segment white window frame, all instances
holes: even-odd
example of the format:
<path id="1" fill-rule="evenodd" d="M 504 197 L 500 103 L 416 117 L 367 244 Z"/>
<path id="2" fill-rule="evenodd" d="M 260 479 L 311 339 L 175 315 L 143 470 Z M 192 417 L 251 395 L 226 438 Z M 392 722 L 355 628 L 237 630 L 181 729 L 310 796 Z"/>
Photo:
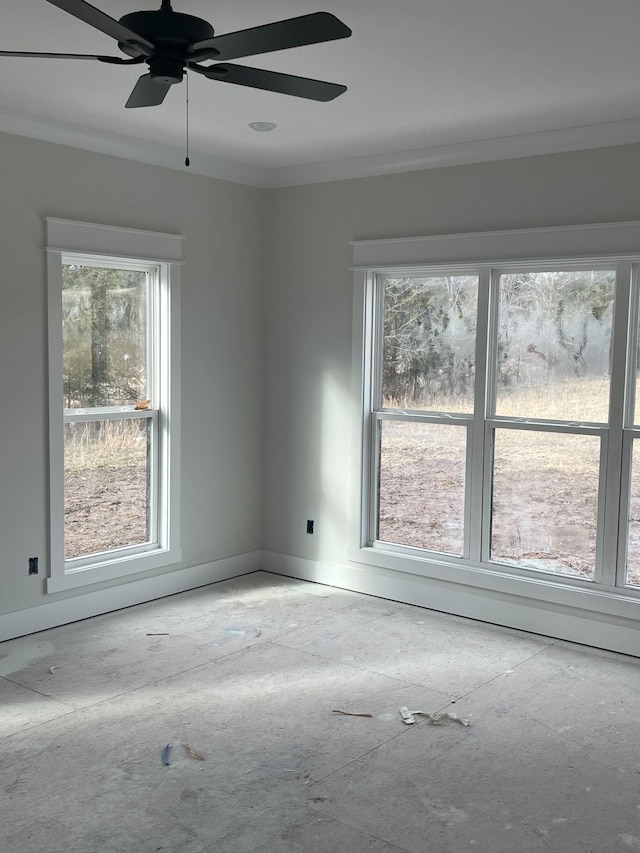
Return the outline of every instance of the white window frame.
<path id="1" fill-rule="evenodd" d="M 50 518 L 50 565 L 46 588 L 49 594 L 146 572 L 179 563 L 181 559 L 180 534 L 180 297 L 183 236 L 50 218 L 45 219 L 46 233 L 48 312 Z M 69 262 L 150 270 L 155 280 L 151 310 L 154 340 L 148 344 L 159 370 L 150 380 L 159 405 L 151 410 L 134 411 L 133 407 L 105 407 L 65 412 L 63 405 L 62 266 Z M 141 417 L 152 419 L 158 427 L 152 447 L 152 477 L 158 477 L 151 512 L 151 543 L 66 560 L 64 550 L 64 423 L 71 421 L 116 420 Z"/>
<path id="2" fill-rule="evenodd" d="M 463 586 L 493 594 L 499 592 L 640 620 L 640 589 L 624 585 L 627 515 L 618 511 L 619 496 L 628 501 L 630 482 L 628 462 L 634 437 L 640 439 L 640 429 L 633 428 L 634 371 L 627 371 L 627 389 L 611 383 L 609 423 L 555 427 L 550 421 L 499 417 L 481 400 L 470 419 L 446 417 L 446 423 L 466 423 L 471 439 L 468 447 L 464 553 L 460 557 L 375 541 L 369 536 L 375 513 L 373 496 L 376 472 L 374 442 L 378 421 L 397 417 L 425 422 L 435 420 L 430 413 L 399 413 L 381 408 L 378 361 L 381 347 L 377 345 L 376 276 L 390 275 L 425 276 L 444 272 L 479 275 L 478 316 L 487 316 L 496 306 L 498 274 L 513 269 L 572 269 L 615 264 L 617 269 L 612 374 L 620 375 L 637 347 L 640 255 L 640 222 L 619 223 L 353 242 L 354 304 L 353 354 L 353 452 L 350 561 Z M 597 543 L 596 575 L 591 581 L 558 574 L 544 573 L 489 561 L 488 513 L 471 515 L 470 505 L 482 501 L 488 506 L 490 482 L 482 473 L 490 458 L 492 429 L 499 426 L 599 436 L 602 444 L 601 475 L 606 468 L 607 489 L 598 506 L 600 536 Z M 487 339 L 488 324 L 479 322 L 476 367 L 476 394 L 485 383 L 486 371 L 496 369 L 488 355 L 495 343 Z"/>

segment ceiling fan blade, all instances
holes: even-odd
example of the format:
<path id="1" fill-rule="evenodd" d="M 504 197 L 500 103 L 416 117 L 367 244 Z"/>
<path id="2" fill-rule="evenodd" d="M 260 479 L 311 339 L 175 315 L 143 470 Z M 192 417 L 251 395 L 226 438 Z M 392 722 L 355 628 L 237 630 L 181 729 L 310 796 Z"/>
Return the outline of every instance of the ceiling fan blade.
<path id="1" fill-rule="evenodd" d="M 126 104 L 126 108 L 134 108 L 160 105 L 163 101 L 172 84 L 154 81 L 149 73 L 140 77 L 135 86 Z"/>
<path id="2" fill-rule="evenodd" d="M 96 60 L 109 63 L 126 64 L 130 64 L 139 63 L 143 59 L 125 59 L 121 57 L 115 57 L 87 54 L 58 53 L 38 52 L 12 51 L 0 51 L 0 56 L 9 57 L 43 58 L 62 59 Z"/>
<path id="3" fill-rule="evenodd" d="M 145 53 L 153 52 L 154 48 L 153 44 L 106 14 L 83 0 L 46 0 L 51 4 L 67 12 L 82 21 L 110 36 L 120 42 L 136 44 L 143 48 Z"/>
<path id="4" fill-rule="evenodd" d="M 209 78 L 240 85 L 318 101 L 330 101 L 346 91 L 347 86 L 255 68 L 229 64 L 217 64 L 209 67 L 190 65 L 191 69 Z"/>
<path id="5" fill-rule="evenodd" d="M 353 32 L 335 16 L 326 12 L 319 12 L 218 36 L 196 43 L 192 47 L 191 58 L 195 60 L 213 58 L 224 61 L 349 37 Z M 211 56 L 211 49 L 217 51 L 215 57 Z"/>

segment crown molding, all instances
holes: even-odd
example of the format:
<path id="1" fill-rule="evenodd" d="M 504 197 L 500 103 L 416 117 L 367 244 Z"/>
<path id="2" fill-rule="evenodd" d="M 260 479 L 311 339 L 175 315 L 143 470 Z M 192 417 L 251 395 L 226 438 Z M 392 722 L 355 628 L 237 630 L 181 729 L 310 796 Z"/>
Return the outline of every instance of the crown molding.
<path id="1" fill-rule="evenodd" d="M 265 184 L 267 188 L 282 187 L 369 177 L 461 165 L 630 144 L 640 142 L 640 119 L 628 120 L 549 131 L 502 137 L 407 151 L 267 170 Z"/>
<path id="2" fill-rule="evenodd" d="M 57 121 L 17 111 L 0 109 L 0 132 L 42 140 L 181 171 L 260 188 L 276 188 L 371 177 L 461 165 L 630 144 L 640 142 L 640 119 L 636 119 L 474 141 L 393 153 L 268 169 L 255 167 L 200 153 L 193 153 L 190 169 L 184 166 L 183 151 L 172 147 Z"/>
<path id="3" fill-rule="evenodd" d="M 139 140 L 122 135 L 95 130 L 12 110 L 0 109 L 0 131 L 12 134 L 55 143 L 172 169 L 251 186 L 264 187 L 265 181 L 264 170 L 199 153 L 191 156 L 190 168 L 184 166 L 184 151 L 166 145 Z"/>

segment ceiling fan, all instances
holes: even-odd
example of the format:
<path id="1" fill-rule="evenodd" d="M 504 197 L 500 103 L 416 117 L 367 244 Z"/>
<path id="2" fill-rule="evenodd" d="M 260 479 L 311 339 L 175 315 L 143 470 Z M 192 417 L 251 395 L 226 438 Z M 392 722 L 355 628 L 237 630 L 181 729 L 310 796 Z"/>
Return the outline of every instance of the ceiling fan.
<path id="1" fill-rule="evenodd" d="M 134 12 L 125 15 L 118 21 L 83 0 L 48 0 L 46 1 L 117 40 L 119 49 L 129 58 L 88 54 L 12 51 L 0 51 L 0 56 L 92 60 L 110 64 L 129 65 L 146 63 L 150 71 L 139 78 L 125 106 L 129 108 L 161 105 L 171 86 L 182 81 L 186 71 L 193 71 L 209 79 L 320 101 L 330 101 L 346 91 L 346 86 L 323 81 L 228 63 L 228 60 L 349 37 L 352 31 L 335 16 L 326 12 L 318 12 L 217 36 L 209 23 L 197 17 L 173 11 L 170 0 L 161 0 L 160 10 Z M 215 63 L 208 65 L 199 64 L 211 60 Z"/>

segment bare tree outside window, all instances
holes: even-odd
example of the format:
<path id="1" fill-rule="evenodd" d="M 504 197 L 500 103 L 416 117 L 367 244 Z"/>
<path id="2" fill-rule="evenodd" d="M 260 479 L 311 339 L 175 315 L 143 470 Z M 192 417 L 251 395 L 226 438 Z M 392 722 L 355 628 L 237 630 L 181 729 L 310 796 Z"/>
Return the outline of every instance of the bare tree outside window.
<path id="1" fill-rule="evenodd" d="M 487 411 L 481 413 L 482 418 L 498 416 L 505 428 L 492 430 L 492 454 L 486 475 L 491 478 L 489 559 L 533 569 L 588 578 L 594 578 L 601 446 L 598 436 L 564 433 L 567 424 L 604 425 L 608 423 L 615 274 L 611 269 L 506 272 L 496 277 L 495 305 L 488 331 L 495 363 L 488 365 Z M 384 541 L 445 553 L 462 554 L 467 446 L 474 412 L 478 280 L 477 274 L 380 278 L 384 301 L 381 364 L 382 410 L 391 412 L 379 425 L 378 451 L 377 537 Z M 555 423 L 554 431 L 534 429 L 538 420 Z M 530 422 L 526 429 L 512 422 Z"/>
<path id="2" fill-rule="evenodd" d="M 151 419 L 141 412 L 140 417 L 113 417 L 119 409 L 132 411 L 149 397 L 149 319 L 150 301 L 149 272 L 124 267 L 118 268 L 94 265 L 64 264 L 62 272 L 63 374 L 64 407 L 67 413 L 64 432 L 65 558 L 69 559 L 147 543 L 151 535 L 150 495 L 152 466 Z M 78 413 L 88 414 L 93 410 L 96 416 L 89 420 L 75 419 Z M 101 414 L 110 408 L 112 416 L 108 418 Z"/>

